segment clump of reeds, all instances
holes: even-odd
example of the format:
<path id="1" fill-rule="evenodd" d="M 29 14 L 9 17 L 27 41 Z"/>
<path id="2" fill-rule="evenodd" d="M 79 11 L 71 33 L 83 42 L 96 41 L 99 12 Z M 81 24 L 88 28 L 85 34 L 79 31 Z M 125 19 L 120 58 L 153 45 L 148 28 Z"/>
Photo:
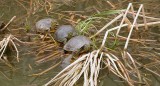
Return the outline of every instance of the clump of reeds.
<path id="1" fill-rule="evenodd" d="M 5 63 L 9 66 L 8 61 L 8 60 L 7 56 L 4 55 L 7 49 L 8 48 L 12 48 L 7 46 L 13 46 L 14 50 L 15 50 L 17 55 L 16 58 L 19 63 L 19 52 L 15 42 L 13 41 L 17 41 L 22 43 L 22 42 L 11 34 L 7 35 L 6 36 L 6 37 L 1 40 L 0 43 L 0 60 Z M 4 31 L 11 23 L 16 17 L 17 16 L 13 16 L 10 20 L 4 27 L 0 29 L 0 32 Z"/>
<path id="2" fill-rule="evenodd" d="M 101 67 L 100 65 L 103 64 L 105 64 L 109 71 L 110 71 L 114 74 L 122 79 L 126 82 L 129 84 L 127 85 L 133 86 L 136 84 L 147 84 L 146 79 L 147 78 L 143 78 L 141 73 L 139 69 L 142 65 L 139 64 L 131 54 L 127 51 L 128 45 L 130 40 L 134 41 L 141 42 L 141 40 L 131 39 L 131 35 L 133 31 L 133 29 L 137 29 L 137 31 L 139 27 L 145 26 L 145 29 L 149 28 L 148 27 L 148 25 L 159 24 L 160 22 L 160 21 L 153 22 L 149 22 L 149 23 L 145 20 L 148 18 L 153 19 L 157 19 L 155 18 L 145 16 L 143 5 L 140 5 L 138 12 L 134 11 L 132 4 L 130 3 L 125 11 L 123 11 L 115 18 L 110 22 L 108 23 L 101 29 L 95 34 L 92 36 L 90 37 L 92 38 L 96 36 L 103 31 L 109 26 L 116 21 L 121 18 L 123 18 L 122 19 L 119 26 L 112 28 L 106 31 L 105 35 L 103 39 L 101 47 L 97 50 L 95 50 L 89 53 L 85 54 L 81 56 L 74 62 L 64 69 L 59 73 L 52 79 L 43 86 L 47 86 L 49 85 L 60 86 L 71 86 L 75 85 L 78 80 L 83 76 L 83 81 L 84 79 L 83 85 L 86 86 L 98 86 L 97 82 Z M 105 45 L 106 41 L 108 37 L 109 32 L 115 31 L 113 30 L 117 30 L 116 37 L 116 39 L 121 38 L 126 39 L 125 45 L 123 51 L 119 51 L 121 52 L 121 56 L 118 56 L 114 54 L 108 50 L 108 46 Z M 119 33 L 122 27 L 126 27 L 124 26 L 129 26 L 129 33 L 127 37 L 120 36 Z M 128 15 L 126 14 L 132 14 L 133 20 L 134 18 L 133 23 L 130 22 L 126 16 Z M 137 20 L 139 16 L 143 18 L 144 22 L 143 24 L 139 24 L 138 25 Z M 102 51 L 105 47 L 106 51 Z M 152 71 L 149 71 L 155 74 L 157 74 Z M 126 22 L 126 24 L 122 24 L 125 22 Z M 142 14 L 142 15 L 140 14 L 141 12 Z M 131 11 L 130 9 L 131 7 Z"/>
<path id="3" fill-rule="evenodd" d="M 3 38 L 4 39 L 0 41 L 0 60 L 3 62 L 8 62 L 8 58 L 5 58 L 4 53 L 6 52 L 7 46 L 8 46 L 10 46 L 8 45 L 13 46 L 14 50 L 15 50 L 17 55 L 16 56 L 17 61 L 19 62 L 19 52 L 15 42 L 13 41 L 17 41 L 21 42 L 21 41 L 17 39 L 17 38 L 10 34 L 11 35 L 7 35 L 7 37 Z M 9 48 L 10 47 L 8 47 L 8 48 Z"/>

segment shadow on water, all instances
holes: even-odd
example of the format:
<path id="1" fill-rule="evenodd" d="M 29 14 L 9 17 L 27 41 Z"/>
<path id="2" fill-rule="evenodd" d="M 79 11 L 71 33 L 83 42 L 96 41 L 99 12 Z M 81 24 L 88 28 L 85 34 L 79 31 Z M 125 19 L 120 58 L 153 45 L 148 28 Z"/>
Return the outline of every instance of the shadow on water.
<path id="1" fill-rule="evenodd" d="M 19 47 L 20 51 L 20 58 L 21 58 L 20 62 L 13 62 L 14 67 L 15 69 L 9 67 L 2 63 L 0 63 L 0 86 L 40 86 L 48 81 L 52 78 L 61 70 L 63 69 L 60 66 L 40 76 L 28 76 L 31 75 L 47 68 L 54 64 L 54 62 L 48 62 L 44 64 L 40 65 L 35 64 L 34 58 L 35 60 L 35 55 L 33 54 L 28 54 L 27 55 L 28 51 L 32 51 L 31 46 L 29 45 L 27 46 L 21 46 Z M 28 2 L 22 2 L 27 4 L 21 4 L 23 3 L 19 0 L 0 0 L 0 9 L 1 7 L 0 14 L 0 21 L 4 21 L 5 23 L 11 19 L 12 17 L 16 15 L 17 16 L 17 20 L 20 17 L 24 17 L 26 18 L 21 18 L 21 20 L 18 20 L 11 26 L 14 27 L 19 27 L 15 25 L 18 24 L 17 25 L 24 27 L 26 26 L 24 26 L 28 21 L 30 25 L 33 25 L 30 27 L 34 28 L 35 21 L 37 21 L 37 19 L 41 17 L 41 18 L 49 16 L 54 16 L 52 15 L 47 15 L 45 11 L 45 10 L 40 11 L 34 15 L 35 14 L 31 14 L 34 16 L 30 16 L 28 17 L 23 15 L 26 15 L 28 11 L 24 8 L 27 7 Z M 121 83 L 121 80 L 115 76 L 109 74 L 109 76 L 107 75 L 104 77 L 100 78 L 99 86 L 123 86 L 125 85 Z M 64 9 L 62 10 L 67 10 L 67 11 L 76 9 L 76 10 L 80 11 L 88 6 L 86 4 L 82 2 L 83 3 L 77 3 L 75 7 L 72 7 L 66 6 L 70 4 L 68 3 L 64 3 L 67 5 L 60 5 L 59 7 L 55 7 L 56 12 L 58 10 Z M 159 86 L 160 84 L 160 78 L 155 76 L 150 75 L 149 77 L 153 82 L 152 86 Z M 63 2 L 58 2 L 58 0 L 57 1 L 58 3 L 62 3 Z M 28 19 L 27 21 L 25 20 Z M 93 2 L 92 4 L 94 4 Z M 9 28 L 11 28 L 10 26 Z M 11 56 L 13 56 L 12 54 Z"/>

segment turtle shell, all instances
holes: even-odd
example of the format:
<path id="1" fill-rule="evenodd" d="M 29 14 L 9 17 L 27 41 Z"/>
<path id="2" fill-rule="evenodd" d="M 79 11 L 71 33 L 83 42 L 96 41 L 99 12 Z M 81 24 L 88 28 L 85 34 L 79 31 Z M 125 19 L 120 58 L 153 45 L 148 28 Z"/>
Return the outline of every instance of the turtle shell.
<path id="1" fill-rule="evenodd" d="M 52 25 L 52 23 L 57 22 L 57 21 L 51 18 L 44 18 L 46 19 L 42 19 L 37 22 L 36 23 L 36 29 L 38 32 L 42 32 L 49 31 L 51 29 Z"/>
<path id="2" fill-rule="evenodd" d="M 59 42 L 60 42 L 68 41 L 66 40 L 74 36 L 77 35 L 77 34 L 74 28 L 72 27 L 74 26 L 68 25 L 63 25 L 59 26 L 54 35 L 55 40 Z M 71 37 L 69 37 L 70 35 Z"/>
<path id="3" fill-rule="evenodd" d="M 76 36 L 72 38 L 64 45 L 63 49 L 67 51 L 70 51 L 75 52 L 82 48 L 82 47 L 86 46 L 90 46 L 91 42 L 90 39 L 85 36 L 81 36 L 83 35 L 79 36 Z"/>

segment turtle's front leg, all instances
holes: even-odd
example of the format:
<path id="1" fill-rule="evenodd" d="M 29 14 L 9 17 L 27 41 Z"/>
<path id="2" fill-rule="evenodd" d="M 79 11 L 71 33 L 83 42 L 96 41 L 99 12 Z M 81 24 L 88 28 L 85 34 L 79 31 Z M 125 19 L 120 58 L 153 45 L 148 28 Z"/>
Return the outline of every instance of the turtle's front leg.
<path id="1" fill-rule="evenodd" d="M 81 48 L 83 48 L 81 52 L 82 53 L 86 52 L 90 50 L 90 45 L 86 44 Z"/>
<path id="2" fill-rule="evenodd" d="M 64 46 L 67 42 L 67 38 L 64 38 L 63 41 Z"/>

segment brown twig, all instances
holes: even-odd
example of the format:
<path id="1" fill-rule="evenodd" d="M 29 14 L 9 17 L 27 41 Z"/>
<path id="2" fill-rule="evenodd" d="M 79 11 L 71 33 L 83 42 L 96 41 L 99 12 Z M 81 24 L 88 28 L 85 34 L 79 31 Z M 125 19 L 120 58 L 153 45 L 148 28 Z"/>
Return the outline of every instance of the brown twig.
<path id="1" fill-rule="evenodd" d="M 53 66 L 39 73 L 30 75 L 28 76 L 39 76 L 53 69 L 59 65 L 62 61 L 59 62 Z"/>
<path id="2" fill-rule="evenodd" d="M 9 22 L 0 30 L 1 31 L 5 30 L 16 17 L 17 16 L 13 16 Z"/>
<path id="3" fill-rule="evenodd" d="M 109 1 L 105 1 L 113 8 L 111 9 L 116 9 L 115 5 L 114 5 Z"/>

